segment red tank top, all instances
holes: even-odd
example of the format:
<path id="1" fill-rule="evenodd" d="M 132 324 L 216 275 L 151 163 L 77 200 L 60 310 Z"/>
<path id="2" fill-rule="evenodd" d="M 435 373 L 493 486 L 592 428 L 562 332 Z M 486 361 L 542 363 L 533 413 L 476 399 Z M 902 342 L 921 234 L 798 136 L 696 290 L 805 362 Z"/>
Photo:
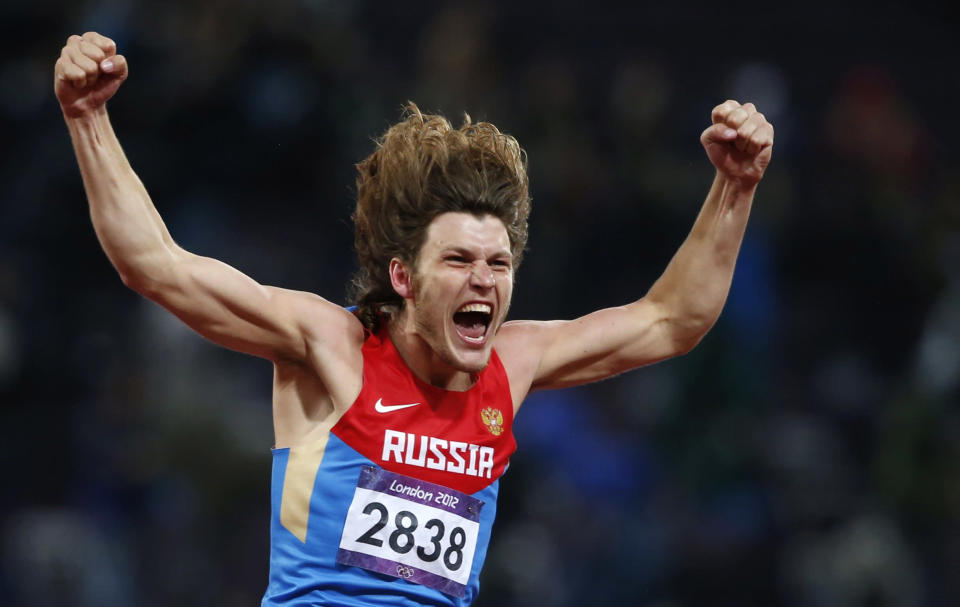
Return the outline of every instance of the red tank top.
<path id="1" fill-rule="evenodd" d="M 516 446 L 512 431 L 513 405 L 506 373 L 497 353 L 493 351 L 488 365 L 480 373 L 474 385 L 466 391 L 451 391 L 433 386 L 421 380 L 408 368 L 384 329 L 366 339 L 362 349 L 364 365 L 362 390 L 356 400 L 331 431 L 348 445 L 386 470 L 438 484 L 469 494 L 476 493 L 496 481 L 503 473 Z"/>

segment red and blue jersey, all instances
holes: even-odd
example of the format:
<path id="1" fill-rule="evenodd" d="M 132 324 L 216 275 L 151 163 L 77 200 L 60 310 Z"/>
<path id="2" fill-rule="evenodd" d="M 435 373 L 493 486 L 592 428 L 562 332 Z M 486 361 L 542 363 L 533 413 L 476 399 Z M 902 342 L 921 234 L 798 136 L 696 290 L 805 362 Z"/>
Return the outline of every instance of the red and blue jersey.
<path id="1" fill-rule="evenodd" d="M 409 370 L 384 330 L 368 337 L 363 346 L 363 387 L 354 404 L 317 439 L 306 444 L 273 451 L 270 579 L 262 606 L 326 605 L 469 605 L 475 598 L 495 516 L 499 481 L 516 446 L 512 431 L 513 405 L 504 368 L 495 351 L 472 387 L 464 392 L 444 390 L 424 382 Z"/>

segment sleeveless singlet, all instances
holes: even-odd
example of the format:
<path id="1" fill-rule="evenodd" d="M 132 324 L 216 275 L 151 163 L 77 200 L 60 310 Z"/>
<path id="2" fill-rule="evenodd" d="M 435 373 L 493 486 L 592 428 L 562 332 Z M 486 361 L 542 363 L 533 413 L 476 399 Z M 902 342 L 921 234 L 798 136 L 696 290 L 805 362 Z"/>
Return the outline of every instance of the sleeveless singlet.
<path id="1" fill-rule="evenodd" d="M 465 392 L 449 391 L 427 384 L 414 375 L 399 356 L 385 328 L 367 338 L 363 346 L 363 386 L 358 398 L 323 437 L 309 444 L 273 450 L 270 576 L 262 606 L 469 605 L 476 597 L 495 515 L 499 481 L 516 446 L 512 432 L 513 406 L 505 370 L 495 351 L 474 385 Z"/>

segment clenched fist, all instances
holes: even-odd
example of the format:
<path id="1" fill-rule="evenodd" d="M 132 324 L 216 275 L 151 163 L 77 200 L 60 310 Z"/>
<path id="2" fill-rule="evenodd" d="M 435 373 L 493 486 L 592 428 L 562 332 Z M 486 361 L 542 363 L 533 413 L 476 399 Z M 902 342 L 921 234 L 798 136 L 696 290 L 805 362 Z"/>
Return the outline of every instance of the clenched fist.
<path id="1" fill-rule="evenodd" d="M 112 97 L 127 76 L 128 70 L 125 58 L 121 55 L 116 54 L 116 45 L 113 40 L 94 32 L 87 32 L 83 36 L 73 35 L 69 37 L 55 66 L 55 92 L 65 116 L 69 118 L 79 117 L 99 109 Z"/>
<path id="2" fill-rule="evenodd" d="M 709 158 L 719 172 L 750 187 L 760 181 L 771 159 L 774 134 L 773 127 L 752 103 L 741 104 L 730 99 L 712 110 L 712 126 L 705 129 L 700 138 Z"/>

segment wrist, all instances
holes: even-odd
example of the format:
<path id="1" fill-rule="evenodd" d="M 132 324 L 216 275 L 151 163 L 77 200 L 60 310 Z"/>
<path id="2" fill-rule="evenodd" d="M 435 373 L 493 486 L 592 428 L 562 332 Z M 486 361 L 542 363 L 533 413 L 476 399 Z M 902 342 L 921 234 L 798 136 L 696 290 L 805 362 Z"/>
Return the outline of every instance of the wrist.
<path id="1" fill-rule="evenodd" d="M 99 143 L 103 142 L 105 137 L 112 129 L 106 107 L 102 105 L 96 108 L 81 112 L 70 112 L 63 108 L 63 113 L 66 124 L 72 138 L 75 142 L 88 141 Z"/>
<path id="2" fill-rule="evenodd" d="M 718 170 L 715 177 L 715 184 L 721 188 L 721 191 L 736 195 L 742 195 L 753 196 L 759 183 L 759 179 L 733 177 Z"/>
<path id="3" fill-rule="evenodd" d="M 101 121 L 107 118 L 107 112 L 105 103 L 93 108 L 86 108 L 74 106 L 61 106 L 61 108 L 64 118 L 68 123 L 80 124 Z"/>

